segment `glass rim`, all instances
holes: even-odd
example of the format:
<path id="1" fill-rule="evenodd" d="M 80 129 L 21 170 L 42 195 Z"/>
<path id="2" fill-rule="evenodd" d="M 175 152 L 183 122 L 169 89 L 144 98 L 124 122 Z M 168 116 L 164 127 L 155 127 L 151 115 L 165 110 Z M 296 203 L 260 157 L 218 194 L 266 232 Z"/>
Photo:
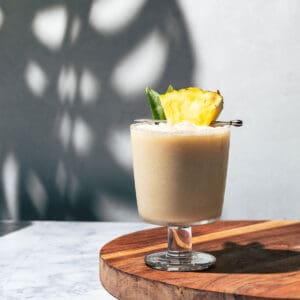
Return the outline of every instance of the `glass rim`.
<path id="1" fill-rule="evenodd" d="M 223 121 L 214 121 L 209 125 L 206 126 L 214 128 L 217 127 L 239 127 L 243 126 L 243 121 L 238 119 L 237 120 Z M 143 118 L 145 119 L 134 119 L 132 124 L 130 125 L 144 124 L 155 125 L 159 125 L 160 123 L 167 124 L 168 124 L 167 120 L 158 120 Z"/>

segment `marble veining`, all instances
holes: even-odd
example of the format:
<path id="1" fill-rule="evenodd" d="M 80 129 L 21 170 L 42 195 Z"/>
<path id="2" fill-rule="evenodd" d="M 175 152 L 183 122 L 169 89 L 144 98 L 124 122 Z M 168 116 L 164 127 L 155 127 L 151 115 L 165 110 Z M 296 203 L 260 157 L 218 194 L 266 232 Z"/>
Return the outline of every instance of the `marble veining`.
<path id="1" fill-rule="evenodd" d="M 8 227 L 8 222 L 0 222 L 1 233 L 0 238 L 0 299 L 10 300 L 17 299 L 28 299 L 32 300 L 49 299 L 80 299 L 103 300 L 115 298 L 108 294 L 99 282 L 98 267 L 98 252 L 103 245 L 112 239 L 123 234 L 152 227 L 151 225 L 140 223 L 80 222 L 37 222 L 26 223 L 25 227 L 17 226 L 15 231 L 8 230 L 6 235 L 2 228 Z"/>

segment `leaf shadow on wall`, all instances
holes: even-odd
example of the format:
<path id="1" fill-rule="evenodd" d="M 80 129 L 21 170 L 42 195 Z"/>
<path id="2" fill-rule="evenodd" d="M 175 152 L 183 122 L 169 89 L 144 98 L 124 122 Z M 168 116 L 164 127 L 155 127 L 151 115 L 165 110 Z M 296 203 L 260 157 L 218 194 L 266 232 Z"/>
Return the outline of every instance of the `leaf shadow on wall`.
<path id="1" fill-rule="evenodd" d="M 109 1 L 27 1 L 8 0 L 0 2 L 4 20 L 0 30 L 1 87 L 0 126 L 1 143 L 0 154 L 1 177 L 0 218 L 8 219 L 132 220 L 137 219 L 134 188 L 130 157 L 129 125 L 134 118 L 150 116 L 143 90 L 146 84 L 152 84 L 153 88 L 163 92 L 171 82 L 175 87 L 184 87 L 192 84 L 194 60 L 188 31 L 182 13 L 175 0 L 159 1 L 139 1 L 140 8 L 130 8 L 136 12 L 119 26 L 113 24 L 114 18 L 106 19 L 108 14 L 116 13 L 115 21 L 120 20 L 117 10 L 121 2 L 111 10 Z"/>

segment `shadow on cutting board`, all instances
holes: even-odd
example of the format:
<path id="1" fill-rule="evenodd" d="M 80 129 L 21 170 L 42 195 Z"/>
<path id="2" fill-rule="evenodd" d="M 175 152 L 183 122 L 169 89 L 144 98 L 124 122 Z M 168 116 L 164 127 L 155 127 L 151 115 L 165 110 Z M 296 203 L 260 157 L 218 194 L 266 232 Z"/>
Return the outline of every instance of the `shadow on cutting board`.
<path id="1" fill-rule="evenodd" d="M 257 242 L 241 245 L 231 242 L 226 242 L 222 250 L 209 252 L 217 258 L 217 264 L 207 271 L 211 273 L 244 273 L 257 274 L 290 272 L 300 270 L 300 252 L 288 250 L 278 250 L 266 249 L 263 244 Z"/>

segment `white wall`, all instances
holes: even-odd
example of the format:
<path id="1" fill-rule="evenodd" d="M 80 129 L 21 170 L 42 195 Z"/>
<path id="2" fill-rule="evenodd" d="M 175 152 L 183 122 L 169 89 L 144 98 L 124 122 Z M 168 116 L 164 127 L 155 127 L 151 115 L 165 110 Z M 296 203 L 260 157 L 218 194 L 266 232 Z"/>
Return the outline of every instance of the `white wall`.
<path id="1" fill-rule="evenodd" d="M 180 4 L 185 16 L 190 33 L 196 59 L 196 65 L 193 73 L 195 84 L 208 89 L 218 89 L 224 94 L 225 106 L 221 119 L 241 118 L 244 122 L 244 127 L 232 130 L 230 161 L 223 218 L 263 218 L 300 218 L 300 133 L 300 17 L 300 1 L 268 0 L 258 0 L 248 1 L 232 0 L 228 1 L 216 0 L 211 1 L 181 0 Z"/>
<path id="2" fill-rule="evenodd" d="M 50 0 L 40 1 L 0 0 L 0 215 L 0 219 L 43 219 L 138 220 L 137 216 L 132 174 L 129 132 L 128 127 L 134 118 L 151 116 L 143 90 L 147 84 L 161 92 L 171 83 L 177 88 L 194 85 L 209 89 L 220 89 L 225 98 L 225 107 L 221 117 L 225 120 L 239 118 L 246 124 L 241 128 L 233 128 L 227 189 L 223 217 L 236 219 L 299 218 L 300 214 L 300 154 L 299 118 L 300 104 L 300 1 L 294 0 L 162 0 L 98 0 L 88 1 Z"/>

